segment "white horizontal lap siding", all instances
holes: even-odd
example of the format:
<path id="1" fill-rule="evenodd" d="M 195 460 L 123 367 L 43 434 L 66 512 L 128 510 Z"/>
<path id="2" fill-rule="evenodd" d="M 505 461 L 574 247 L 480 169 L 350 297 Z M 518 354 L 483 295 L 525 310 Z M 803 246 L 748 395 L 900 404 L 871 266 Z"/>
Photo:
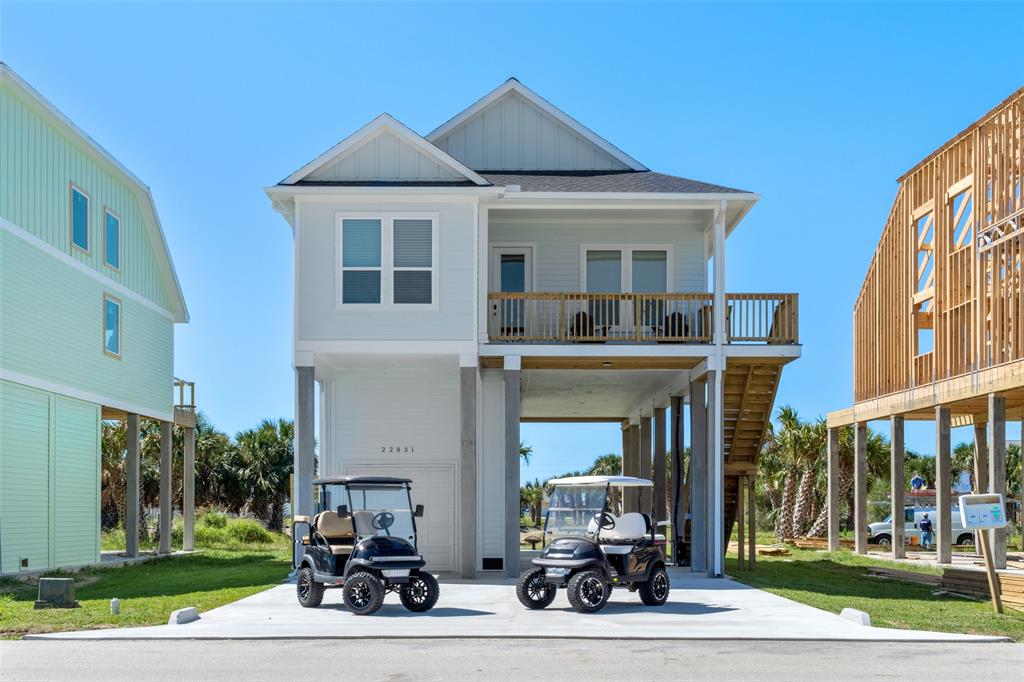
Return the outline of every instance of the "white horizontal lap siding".
<path id="1" fill-rule="evenodd" d="M 533 263 L 537 291 L 560 292 L 577 292 L 581 290 L 581 245 L 598 248 L 604 245 L 619 247 L 631 245 L 672 245 L 672 292 L 706 292 L 703 232 L 694 227 L 665 224 L 593 223 L 579 222 L 509 222 L 491 221 L 489 233 L 489 244 L 530 244 L 534 246 Z"/>
<path id="2" fill-rule="evenodd" d="M 505 497 L 504 432 L 504 384 L 502 370 L 482 370 L 481 375 L 482 426 L 478 449 L 478 538 L 481 557 L 500 558 L 504 557 L 504 501 Z"/>
<path id="3" fill-rule="evenodd" d="M 298 255 L 297 336 L 300 340 L 472 340 L 474 308 L 474 245 L 475 217 L 473 204 L 469 202 L 437 203 L 392 202 L 352 203 L 317 202 L 300 204 L 297 235 Z M 394 216 L 437 214 L 438 254 L 437 260 L 438 284 L 434 296 L 438 306 L 425 306 L 420 310 L 408 305 L 398 309 L 383 307 L 337 305 L 337 216 L 346 213 L 364 215 L 384 213 Z"/>
<path id="4" fill-rule="evenodd" d="M 532 104 L 513 90 L 436 141 L 437 146 L 471 168 L 491 170 L 626 170 L 628 166 Z"/>

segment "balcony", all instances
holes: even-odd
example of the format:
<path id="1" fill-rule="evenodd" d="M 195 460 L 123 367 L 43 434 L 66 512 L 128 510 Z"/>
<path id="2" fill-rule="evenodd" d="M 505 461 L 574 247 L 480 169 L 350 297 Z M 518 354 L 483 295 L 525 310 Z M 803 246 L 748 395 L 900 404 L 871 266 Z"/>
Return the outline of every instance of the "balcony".
<path id="1" fill-rule="evenodd" d="M 492 343 L 675 343 L 710 344 L 713 339 L 713 295 L 709 293 L 589 293 L 566 292 L 490 292 L 489 297 L 489 338 Z M 798 344 L 798 298 L 796 294 L 726 294 L 727 344 Z"/>

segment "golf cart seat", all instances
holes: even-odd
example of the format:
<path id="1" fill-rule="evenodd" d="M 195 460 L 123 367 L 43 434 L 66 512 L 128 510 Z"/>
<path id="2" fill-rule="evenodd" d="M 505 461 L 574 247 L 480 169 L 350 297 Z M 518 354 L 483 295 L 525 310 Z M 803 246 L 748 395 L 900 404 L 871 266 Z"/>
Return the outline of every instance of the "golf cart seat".
<path id="1" fill-rule="evenodd" d="M 325 511 L 316 515 L 313 526 L 316 533 L 320 534 L 327 542 L 333 555 L 346 555 L 351 553 L 354 543 L 353 524 L 351 516 L 339 516 L 336 511 Z"/>
<path id="2" fill-rule="evenodd" d="M 628 512 L 618 517 L 613 514 L 607 514 L 614 522 L 614 528 L 600 528 L 600 535 L 601 541 L 611 544 L 632 544 L 641 540 L 647 535 L 648 524 L 643 514 L 635 512 Z M 588 525 L 588 532 L 596 533 L 598 529 L 597 519 L 592 519 Z"/>

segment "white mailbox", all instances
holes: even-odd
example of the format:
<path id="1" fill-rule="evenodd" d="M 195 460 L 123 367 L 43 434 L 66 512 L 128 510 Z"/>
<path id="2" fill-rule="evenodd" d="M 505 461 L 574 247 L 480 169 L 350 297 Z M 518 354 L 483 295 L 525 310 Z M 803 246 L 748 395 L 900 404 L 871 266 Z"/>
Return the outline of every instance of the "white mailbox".
<path id="1" fill-rule="evenodd" d="M 961 520 L 963 527 L 970 530 L 996 528 L 1004 528 L 1007 524 L 1004 500 L 1002 494 L 974 494 L 959 496 L 959 508 Z"/>

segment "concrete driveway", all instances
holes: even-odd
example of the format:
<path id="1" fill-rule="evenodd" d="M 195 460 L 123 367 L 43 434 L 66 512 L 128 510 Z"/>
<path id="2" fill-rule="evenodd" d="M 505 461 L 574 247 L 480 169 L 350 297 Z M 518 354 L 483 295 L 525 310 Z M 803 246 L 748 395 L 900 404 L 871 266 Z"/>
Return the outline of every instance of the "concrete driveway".
<path id="1" fill-rule="evenodd" d="M 582 615 L 572 611 L 562 590 L 552 605 L 543 611 L 527 611 L 516 599 L 512 581 L 443 581 L 439 603 L 432 611 L 417 615 L 404 610 L 395 594 L 388 596 L 382 609 L 375 616 L 361 617 L 348 613 L 342 604 L 340 589 L 328 590 L 320 609 L 303 609 L 296 601 L 293 584 L 285 584 L 202 614 L 198 621 L 182 625 L 84 631 L 30 636 L 25 639 L 234 639 L 293 638 L 535 638 L 877 641 L 1006 641 L 1000 638 L 866 627 L 832 614 L 729 580 L 715 580 L 692 576 L 688 571 L 673 569 L 671 599 L 661 607 L 645 607 L 636 594 L 616 589 L 605 609 L 594 615 Z"/>

